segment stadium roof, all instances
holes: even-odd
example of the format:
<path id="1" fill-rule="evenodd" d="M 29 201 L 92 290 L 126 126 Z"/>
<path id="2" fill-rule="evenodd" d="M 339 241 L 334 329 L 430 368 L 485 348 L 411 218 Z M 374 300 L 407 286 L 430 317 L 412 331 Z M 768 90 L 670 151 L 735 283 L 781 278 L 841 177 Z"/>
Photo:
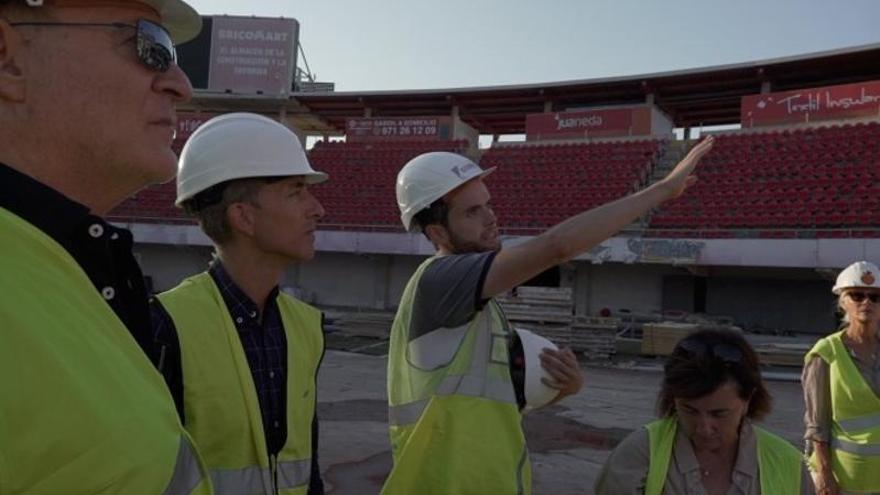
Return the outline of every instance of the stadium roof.
<path id="1" fill-rule="evenodd" d="M 837 50 L 745 63 L 651 74 L 521 85 L 420 90 L 314 93 L 293 93 L 286 111 L 298 127 L 307 132 L 344 133 L 346 119 L 354 117 L 387 117 L 437 115 L 451 115 L 456 106 L 460 118 L 483 134 L 524 134 L 526 114 L 581 108 L 645 103 L 651 94 L 657 106 L 671 117 L 677 127 L 740 123 L 740 100 L 742 96 L 760 93 L 764 83 L 774 92 L 830 85 L 861 82 L 880 79 L 880 43 Z"/>

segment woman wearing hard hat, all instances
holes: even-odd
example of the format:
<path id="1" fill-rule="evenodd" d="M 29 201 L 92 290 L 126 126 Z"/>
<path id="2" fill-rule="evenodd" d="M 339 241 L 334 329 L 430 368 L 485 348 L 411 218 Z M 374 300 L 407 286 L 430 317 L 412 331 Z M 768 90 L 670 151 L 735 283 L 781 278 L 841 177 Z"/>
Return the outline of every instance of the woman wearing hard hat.
<path id="1" fill-rule="evenodd" d="M 695 333 L 680 341 L 666 363 L 658 404 L 661 418 L 627 436 L 610 455 L 595 485 L 596 494 L 603 495 L 636 494 L 656 495 L 697 494 L 792 495 L 813 493 L 812 484 L 799 452 L 789 443 L 751 423 L 769 412 L 771 399 L 762 381 L 756 354 L 740 334 L 728 331 L 704 330 Z"/>
<path id="2" fill-rule="evenodd" d="M 874 263 L 859 261 L 849 266 L 840 273 L 832 290 L 838 297 L 838 306 L 843 315 L 843 329 L 820 340 L 807 355 L 802 379 L 805 399 L 805 438 L 817 492 L 821 494 L 880 493 L 880 390 L 880 362 L 878 358 L 878 332 L 880 325 L 880 270 Z"/>

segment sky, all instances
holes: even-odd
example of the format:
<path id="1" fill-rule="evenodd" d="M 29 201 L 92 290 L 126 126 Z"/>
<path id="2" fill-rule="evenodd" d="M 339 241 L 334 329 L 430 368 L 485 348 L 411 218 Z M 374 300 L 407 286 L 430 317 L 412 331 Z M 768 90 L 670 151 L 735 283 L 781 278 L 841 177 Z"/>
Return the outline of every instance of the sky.
<path id="1" fill-rule="evenodd" d="M 336 91 L 358 91 L 449 88 L 537 83 L 634 75 L 755 61 L 870 44 L 880 44 L 880 0 L 579 0 L 450 0 L 440 1 L 408 0 L 262 0 L 254 3 L 237 0 L 188 0 L 202 15 L 241 15 L 293 17 L 300 22 L 300 41 L 312 72 L 321 81 L 336 82 Z"/>

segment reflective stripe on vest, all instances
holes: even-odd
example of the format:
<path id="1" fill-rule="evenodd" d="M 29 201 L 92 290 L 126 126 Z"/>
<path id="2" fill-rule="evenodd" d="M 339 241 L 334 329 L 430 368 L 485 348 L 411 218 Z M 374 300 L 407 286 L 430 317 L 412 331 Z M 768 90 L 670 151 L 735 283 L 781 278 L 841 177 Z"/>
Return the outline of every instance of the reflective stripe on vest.
<path id="1" fill-rule="evenodd" d="M 198 457 L 189 439 L 185 436 L 181 436 L 175 467 L 172 478 L 162 495 L 176 495 L 191 494 L 203 480 L 203 476 L 201 471 Z"/>
<path id="2" fill-rule="evenodd" d="M 186 426 L 202 450 L 218 495 L 294 493 L 304 493 L 310 481 L 312 444 L 311 430 L 316 398 L 315 378 L 323 350 L 320 312 L 282 292 L 276 298 L 287 341 L 287 374 L 285 380 L 287 439 L 276 459 L 269 457 L 258 397 L 248 362 L 237 331 L 220 293 L 209 273 L 202 273 L 186 280 L 177 287 L 157 296 L 175 323 L 180 341 L 183 373 L 187 378 L 184 391 Z"/>
<path id="3" fill-rule="evenodd" d="M 834 449 L 860 456 L 880 456 L 880 445 L 876 444 L 861 444 L 842 439 L 843 438 L 832 438 L 830 444 Z"/>
<path id="4" fill-rule="evenodd" d="M 497 352 L 495 346 L 506 345 L 506 340 L 495 339 L 488 328 L 474 328 L 470 331 L 476 331 L 476 337 L 473 346 L 468 374 L 447 376 L 441 382 L 435 391 L 435 395 L 461 395 L 473 397 L 482 397 L 500 402 L 516 404 L 516 399 L 514 390 L 510 380 L 494 376 L 487 376 L 488 365 Z M 431 399 L 423 399 L 412 402 L 395 406 L 389 406 L 389 421 L 391 425 L 401 426 L 416 423 Z M 463 332 L 449 332 L 450 339 L 460 339 Z M 424 354 L 429 353 L 432 349 L 413 349 L 409 349 Z M 485 319 L 490 318 L 488 310 Z"/>
<path id="5" fill-rule="evenodd" d="M 277 466 L 278 483 L 279 489 L 288 489 L 308 485 L 310 481 L 311 469 L 311 459 L 305 459 L 279 462 Z"/>
<path id="6" fill-rule="evenodd" d="M 855 433 L 861 430 L 865 430 L 873 428 L 880 427 L 880 414 L 870 415 L 838 420 L 837 423 L 846 433 Z"/>
<path id="7" fill-rule="evenodd" d="M 511 401 L 511 384 L 504 380 L 493 376 L 480 378 L 469 375 L 458 375 L 445 378 L 437 388 L 436 395 L 461 395 L 488 398 L 499 402 L 516 403 L 515 398 Z M 416 423 L 431 399 L 424 399 L 415 402 L 389 407 L 389 424 L 399 426 Z"/>
<path id="8" fill-rule="evenodd" d="M 273 489 L 272 473 L 270 468 L 248 467 L 239 469 L 212 469 L 211 475 L 216 494 L 236 494 L 271 493 Z M 277 466 L 278 488 L 283 490 L 306 486 L 310 482 L 311 466 L 311 459 L 279 462 Z"/>

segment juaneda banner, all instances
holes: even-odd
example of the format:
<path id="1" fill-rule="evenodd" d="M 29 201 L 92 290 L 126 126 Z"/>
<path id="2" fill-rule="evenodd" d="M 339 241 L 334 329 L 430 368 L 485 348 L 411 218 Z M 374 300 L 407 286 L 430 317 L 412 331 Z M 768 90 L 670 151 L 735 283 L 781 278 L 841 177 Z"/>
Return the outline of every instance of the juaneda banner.
<path id="1" fill-rule="evenodd" d="M 792 123 L 800 123 L 821 120 L 874 116 L 880 116 L 880 81 L 824 87 L 748 96 L 741 98 L 741 123 L 743 127 L 748 127 Z"/>
<path id="2" fill-rule="evenodd" d="M 369 118 L 351 119 L 347 120 L 346 140 L 359 141 L 378 139 L 409 140 L 452 140 L 453 128 L 452 117 L 415 117 L 393 118 Z"/>
<path id="3" fill-rule="evenodd" d="M 650 133 L 650 109 L 646 107 L 628 108 L 620 108 L 533 114 L 528 115 L 526 119 L 526 130 L 527 140 L 538 140 L 601 136 L 642 135 Z"/>

